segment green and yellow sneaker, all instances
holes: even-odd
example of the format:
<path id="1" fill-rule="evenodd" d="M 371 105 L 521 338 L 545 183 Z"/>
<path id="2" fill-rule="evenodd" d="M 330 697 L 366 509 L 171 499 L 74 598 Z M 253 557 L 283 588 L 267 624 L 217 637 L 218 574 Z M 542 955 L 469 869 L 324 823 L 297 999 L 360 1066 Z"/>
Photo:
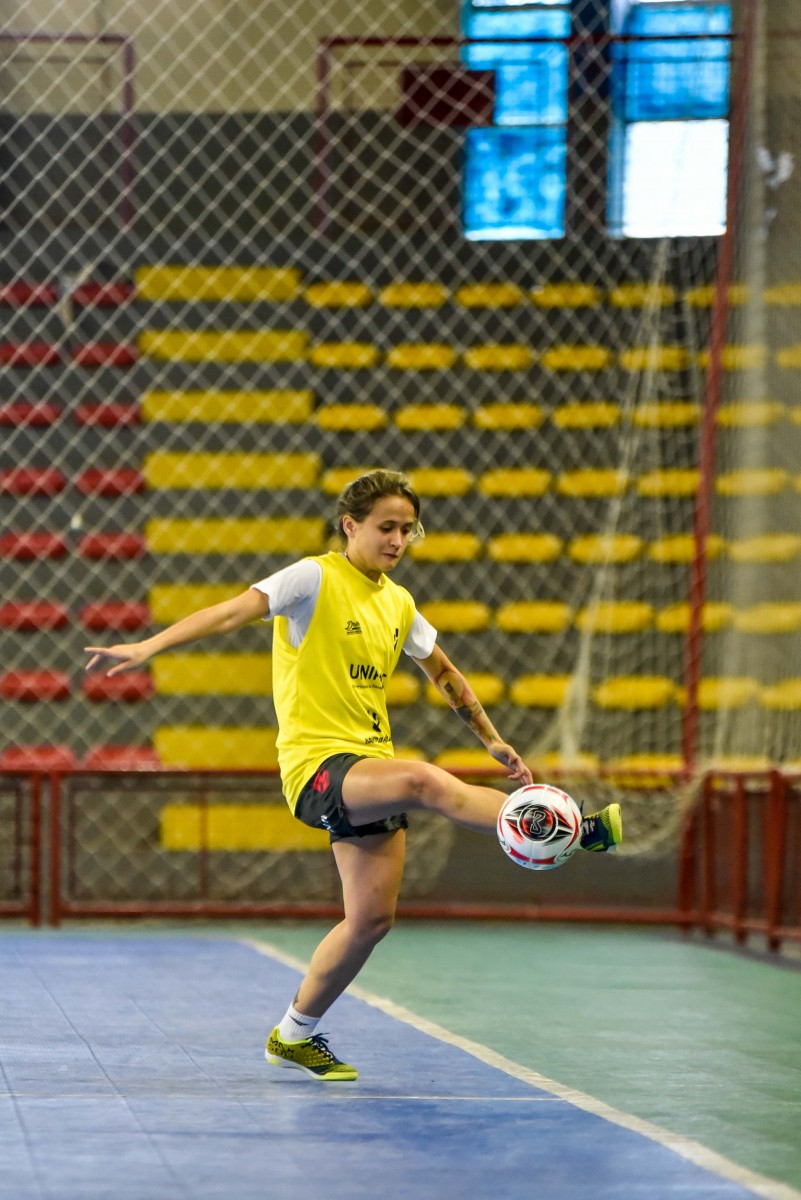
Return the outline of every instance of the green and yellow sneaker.
<path id="1" fill-rule="evenodd" d="M 337 1059 L 329 1047 L 325 1036 L 319 1034 L 297 1042 L 285 1042 L 279 1037 L 278 1026 L 270 1034 L 265 1051 L 265 1058 L 276 1066 L 298 1069 L 315 1078 L 324 1081 L 349 1081 L 356 1080 L 359 1074 L 356 1068 Z"/>
<path id="2" fill-rule="evenodd" d="M 613 803 L 596 813 L 582 818 L 580 844 L 581 848 L 585 850 L 603 852 L 612 850 L 623 841 L 622 818 L 620 804 Z"/>

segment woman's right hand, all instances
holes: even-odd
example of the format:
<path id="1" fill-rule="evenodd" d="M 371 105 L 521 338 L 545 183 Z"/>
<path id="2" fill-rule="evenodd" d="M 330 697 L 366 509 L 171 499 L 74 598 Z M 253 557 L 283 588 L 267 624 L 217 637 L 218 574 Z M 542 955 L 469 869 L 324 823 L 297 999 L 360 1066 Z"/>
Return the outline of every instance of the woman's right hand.
<path id="1" fill-rule="evenodd" d="M 84 647 L 85 651 L 93 656 L 86 665 L 85 670 L 89 671 L 101 664 L 107 664 L 109 660 L 114 661 L 114 665 L 106 672 L 107 676 L 113 676 L 122 672 L 130 670 L 143 665 L 151 655 L 146 642 L 139 642 L 127 644 L 119 644 L 106 647 L 98 647 L 94 646 Z"/>

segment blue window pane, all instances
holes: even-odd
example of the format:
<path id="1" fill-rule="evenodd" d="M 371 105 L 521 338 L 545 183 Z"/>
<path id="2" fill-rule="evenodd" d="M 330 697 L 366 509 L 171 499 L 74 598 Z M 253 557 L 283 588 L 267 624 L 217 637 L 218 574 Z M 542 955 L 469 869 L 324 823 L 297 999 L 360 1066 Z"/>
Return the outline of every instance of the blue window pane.
<path id="1" fill-rule="evenodd" d="M 570 33 L 570 18 L 569 9 L 528 9 L 524 11 L 491 11 L 477 12 L 465 6 L 462 23 L 464 36 L 474 39 L 508 38 L 519 39 L 544 37 L 557 39 L 569 37 Z M 506 49 L 515 49 L 510 46 Z"/>
<path id="2" fill-rule="evenodd" d="M 465 58 L 469 66 L 495 69 L 495 124 L 500 126 L 542 124 L 564 124 L 567 118 L 568 53 L 564 45 L 525 44 L 506 46 L 490 43 L 472 44 L 466 48 Z"/>
<path id="3" fill-rule="evenodd" d="M 541 239 L 564 236 L 564 225 L 566 161 L 566 133 L 564 128 L 542 128 L 519 130 L 488 128 L 469 130 L 466 137 L 463 191 L 465 237 L 474 240 Z"/>
<path id="4" fill-rule="evenodd" d="M 624 31 L 628 36 L 654 39 L 620 43 L 613 45 L 613 112 L 623 121 L 724 118 L 728 110 L 730 44 L 727 37 L 731 24 L 729 5 L 706 5 L 634 4 L 624 20 Z M 659 40 L 659 34 L 686 34 L 697 35 L 689 40 Z"/>

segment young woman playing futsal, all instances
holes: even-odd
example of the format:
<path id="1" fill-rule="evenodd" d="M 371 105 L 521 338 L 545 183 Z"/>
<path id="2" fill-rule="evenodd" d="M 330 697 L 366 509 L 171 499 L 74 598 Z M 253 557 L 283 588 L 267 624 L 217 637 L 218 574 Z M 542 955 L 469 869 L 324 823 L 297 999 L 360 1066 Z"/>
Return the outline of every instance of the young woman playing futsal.
<path id="1" fill-rule="evenodd" d="M 284 795 L 295 816 L 306 824 L 328 830 L 342 887 L 345 918 L 320 942 L 294 1000 L 270 1036 L 265 1052 L 268 1059 L 327 1081 L 355 1080 L 357 1069 L 338 1060 L 317 1028 L 323 1015 L 354 978 L 392 924 L 403 873 L 407 811 L 432 810 L 470 829 L 493 834 L 504 792 L 463 782 L 431 763 L 394 758 L 384 685 L 404 652 L 411 657 L 454 710 L 519 786 L 532 783 L 532 774 L 515 749 L 502 740 L 469 685 L 437 643 L 437 632 L 417 611 L 410 593 L 388 578 L 412 540 L 422 534 L 419 499 L 403 474 L 377 469 L 353 481 L 339 497 L 336 513 L 340 550 L 302 560 L 271 575 L 233 599 L 199 611 L 141 642 L 92 648 L 87 670 L 113 659 L 109 675 L 140 666 L 156 653 L 205 636 L 236 630 L 256 619 L 275 619 L 273 646 L 273 695 L 279 725 L 278 754 Z M 614 805 L 582 821 L 582 848 L 606 851 L 622 839 L 619 807 Z"/>

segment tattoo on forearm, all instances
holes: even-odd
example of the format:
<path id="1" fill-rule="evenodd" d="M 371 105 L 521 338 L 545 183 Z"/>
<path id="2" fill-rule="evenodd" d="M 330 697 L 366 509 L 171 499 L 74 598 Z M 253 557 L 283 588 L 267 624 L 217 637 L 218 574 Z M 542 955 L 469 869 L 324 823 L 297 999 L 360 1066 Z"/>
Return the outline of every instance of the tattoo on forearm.
<path id="1" fill-rule="evenodd" d="M 483 732 L 482 721 L 486 724 L 486 715 L 480 703 L 476 700 L 471 704 L 466 703 L 462 694 L 458 692 L 451 681 L 445 681 L 443 687 L 445 693 L 454 712 L 476 733 Z"/>

